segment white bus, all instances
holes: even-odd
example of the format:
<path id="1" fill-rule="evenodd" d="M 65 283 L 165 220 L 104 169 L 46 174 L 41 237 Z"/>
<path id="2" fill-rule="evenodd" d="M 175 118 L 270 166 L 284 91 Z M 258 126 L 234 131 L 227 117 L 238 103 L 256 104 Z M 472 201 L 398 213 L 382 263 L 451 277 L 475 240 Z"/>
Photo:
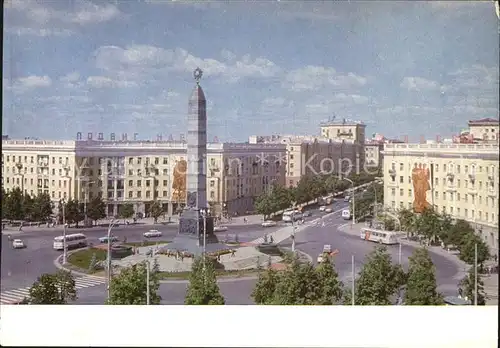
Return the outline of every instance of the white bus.
<path id="1" fill-rule="evenodd" d="M 292 222 L 292 215 L 293 217 L 293 221 L 296 221 L 302 219 L 302 217 L 303 217 L 301 212 L 297 210 L 294 211 L 290 210 L 291 211 L 286 211 L 284 212 L 282 217 L 282 221 L 287 222 Z"/>
<path id="2" fill-rule="evenodd" d="M 392 245 L 398 243 L 398 237 L 397 233 L 389 231 L 383 231 L 375 229 L 369 228 L 363 228 L 361 232 L 361 239 L 369 241 L 376 242 L 383 244 Z"/>
<path id="3" fill-rule="evenodd" d="M 77 234 L 72 234 L 66 235 L 66 248 L 69 249 L 82 247 L 86 247 L 87 245 L 87 239 L 85 235 L 81 233 L 75 233 Z M 64 249 L 63 242 L 63 236 L 59 236 L 54 238 L 53 248 L 56 250 L 62 250 Z"/>

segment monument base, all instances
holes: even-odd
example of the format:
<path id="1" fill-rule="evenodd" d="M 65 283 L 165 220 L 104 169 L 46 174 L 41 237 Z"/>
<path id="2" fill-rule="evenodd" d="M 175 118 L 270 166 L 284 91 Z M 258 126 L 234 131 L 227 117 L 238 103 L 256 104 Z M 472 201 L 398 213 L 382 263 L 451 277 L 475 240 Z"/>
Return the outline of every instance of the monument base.
<path id="1" fill-rule="evenodd" d="M 204 230 L 206 226 L 206 249 L 205 247 L 206 252 L 214 252 L 220 250 L 224 250 L 229 248 L 225 244 L 219 243 L 217 236 L 213 233 L 214 225 L 213 217 L 206 217 L 206 222 L 198 209 L 185 209 L 182 213 L 179 219 L 179 230 L 178 235 L 174 238 L 173 242 L 164 247 L 165 250 L 183 251 L 191 253 L 195 255 L 199 255 L 203 253 L 204 234 Z"/>

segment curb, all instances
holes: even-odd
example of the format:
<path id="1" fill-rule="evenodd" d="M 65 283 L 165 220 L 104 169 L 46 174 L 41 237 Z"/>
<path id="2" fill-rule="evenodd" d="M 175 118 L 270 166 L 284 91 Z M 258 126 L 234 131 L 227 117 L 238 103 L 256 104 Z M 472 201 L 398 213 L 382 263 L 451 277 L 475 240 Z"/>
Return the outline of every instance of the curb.
<path id="1" fill-rule="evenodd" d="M 454 255 L 448 254 L 449 253 L 444 253 L 434 249 L 434 247 L 427 247 L 427 250 L 432 253 L 443 257 L 452 262 L 457 267 L 457 271 L 453 277 L 456 280 L 460 280 L 464 278 L 471 266 L 467 264 Z M 420 246 L 404 239 L 398 241 L 403 245 L 409 246 L 415 248 L 421 247 Z M 345 227 L 351 225 L 351 223 L 345 223 L 347 224 L 340 225 L 337 229 L 345 234 L 352 234 L 347 231 L 345 231 Z"/>
<path id="2" fill-rule="evenodd" d="M 103 278 L 105 277 L 97 276 L 77 271 L 67 268 L 62 265 L 62 261 L 63 255 L 59 255 L 53 262 L 56 268 L 64 270 L 72 273 L 77 275 L 81 277 L 88 277 L 90 276 L 98 278 Z M 88 246 L 87 248 L 83 248 L 72 251 L 67 252 L 67 257 L 78 251 L 89 249 Z"/>

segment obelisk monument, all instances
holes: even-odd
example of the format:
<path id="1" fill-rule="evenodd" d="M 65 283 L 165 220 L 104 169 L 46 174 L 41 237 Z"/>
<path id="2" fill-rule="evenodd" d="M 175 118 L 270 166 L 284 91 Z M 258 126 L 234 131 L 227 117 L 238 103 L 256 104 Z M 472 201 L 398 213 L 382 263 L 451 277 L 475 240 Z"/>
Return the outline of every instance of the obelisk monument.
<path id="1" fill-rule="evenodd" d="M 167 249 L 172 249 L 188 251 L 194 254 L 200 254 L 203 250 L 203 244 L 206 240 L 206 251 L 213 251 L 227 248 L 225 245 L 219 244 L 217 238 L 213 232 L 213 218 L 209 216 L 208 209 L 206 189 L 207 149 L 207 130 L 206 99 L 202 88 L 199 83 L 202 76 L 202 70 L 198 68 L 194 71 L 194 77 L 196 84 L 190 96 L 188 109 L 187 156 L 186 191 L 186 205 L 179 219 L 179 232 L 173 242 L 167 246 Z"/>

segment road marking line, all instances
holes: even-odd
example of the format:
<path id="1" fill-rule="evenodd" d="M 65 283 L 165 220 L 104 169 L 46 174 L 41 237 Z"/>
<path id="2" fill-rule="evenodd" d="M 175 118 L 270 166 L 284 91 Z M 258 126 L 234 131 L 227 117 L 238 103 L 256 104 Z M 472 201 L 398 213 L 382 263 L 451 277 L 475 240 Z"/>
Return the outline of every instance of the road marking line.
<path id="1" fill-rule="evenodd" d="M 29 291 L 22 289 L 13 289 L 15 290 L 10 290 L 9 293 L 15 295 L 20 294 L 22 295 L 29 294 Z"/>

